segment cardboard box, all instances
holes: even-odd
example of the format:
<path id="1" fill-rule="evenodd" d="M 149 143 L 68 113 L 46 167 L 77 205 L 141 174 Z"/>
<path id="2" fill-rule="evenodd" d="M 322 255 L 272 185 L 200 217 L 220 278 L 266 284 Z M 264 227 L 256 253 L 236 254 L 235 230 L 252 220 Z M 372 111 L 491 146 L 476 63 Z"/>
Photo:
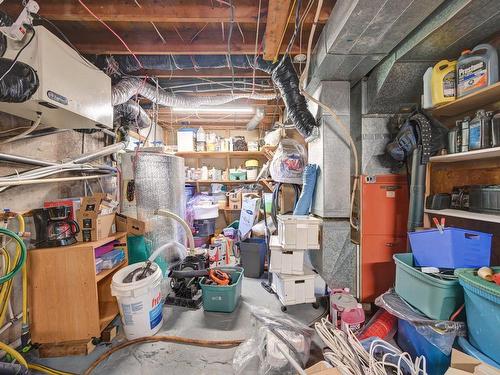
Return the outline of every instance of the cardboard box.
<path id="1" fill-rule="evenodd" d="M 127 232 L 129 235 L 136 236 L 145 235 L 145 222 L 120 214 L 116 214 L 115 218 L 116 232 Z"/>
<path id="2" fill-rule="evenodd" d="M 327 362 L 323 361 L 321 361 L 312 366 L 305 370 L 306 374 L 311 375 L 340 375 L 340 373 L 336 368 L 332 368 Z"/>
<path id="3" fill-rule="evenodd" d="M 239 191 L 227 193 L 229 198 L 228 200 L 230 209 L 234 209 L 236 210 L 241 209 L 242 203 L 242 194 L 241 190 L 237 190 Z"/>
<path id="4" fill-rule="evenodd" d="M 80 231 L 77 236 L 77 240 L 80 242 L 91 242 L 100 240 L 110 236 L 116 232 L 115 218 L 115 214 L 100 215 L 96 212 L 90 211 L 83 211 L 79 210 L 77 213 L 77 221 L 80 227 Z"/>
<path id="5" fill-rule="evenodd" d="M 486 364 L 475 358 L 455 349 L 452 350 L 450 367 L 444 375 L 468 375 L 472 374 L 491 375 L 500 375 L 500 370 Z"/>

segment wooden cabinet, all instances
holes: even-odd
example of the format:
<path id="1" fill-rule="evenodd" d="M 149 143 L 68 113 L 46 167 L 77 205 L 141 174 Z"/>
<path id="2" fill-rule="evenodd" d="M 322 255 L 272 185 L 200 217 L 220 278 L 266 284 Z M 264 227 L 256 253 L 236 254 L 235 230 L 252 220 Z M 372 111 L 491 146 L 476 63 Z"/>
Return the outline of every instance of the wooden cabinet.
<path id="1" fill-rule="evenodd" d="M 114 273 L 128 263 L 128 255 L 125 232 L 121 232 L 102 240 L 89 243 L 79 243 L 70 246 L 28 250 L 29 309 L 31 334 L 33 342 L 42 344 L 89 340 L 95 337 L 100 337 L 103 329 L 115 318 L 119 311 L 116 300 L 111 294 L 110 286 Z M 96 275 L 95 266 L 95 249 L 117 239 L 120 244 L 120 248 L 125 248 L 126 259 L 112 270 L 104 270 Z"/>

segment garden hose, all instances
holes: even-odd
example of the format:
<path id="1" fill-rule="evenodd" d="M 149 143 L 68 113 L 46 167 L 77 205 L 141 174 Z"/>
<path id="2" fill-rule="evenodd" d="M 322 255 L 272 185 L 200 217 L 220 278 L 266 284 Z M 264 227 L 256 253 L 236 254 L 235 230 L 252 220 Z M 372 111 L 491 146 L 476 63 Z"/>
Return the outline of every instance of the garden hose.
<path id="1" fill-rule="evenodd" d="M 20 271 L 26 261 L 27 251 L 26 247 L 23 241 L 17 234 L 12 231 L 5 228 L 0 228 L 0 234 L 10 237 L 15 240 L 20 247 L 21 251 L 20 256 L 14 267 L 11 271 L 0 277 L 0 285 L 10 280 L 14 277 L 16 273 Z"/>

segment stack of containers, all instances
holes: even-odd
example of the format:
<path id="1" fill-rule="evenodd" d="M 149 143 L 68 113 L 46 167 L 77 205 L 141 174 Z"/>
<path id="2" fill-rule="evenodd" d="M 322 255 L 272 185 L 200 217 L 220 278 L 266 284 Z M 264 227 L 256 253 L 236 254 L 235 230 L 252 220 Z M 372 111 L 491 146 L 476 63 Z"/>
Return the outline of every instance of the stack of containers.
<path id="1" fill-rule="evenodd" d="M 410 305 L 424 315 L 431 319 L 440 321 L 453 320 L 464 303 L 464 294 L 458 279 L 443 277 L 438 275 L 432 276 L 433 270 L 423 272 L 427 267 L 442 270 L 451 270 L 463 267 L 476 267 L 489 266 L 490 260 L 492 234 L 455 228 L 438 228 L 409 233 L 409 237 L 412 253 L 395 254 L 396 271 L 395 292 Z M 428 374 L 433 375 L 442 375 L 449 366 L 450 355 L 439 350 L 421 334 L 410 322 L 400 319 L 398 323 L 397 343 L 405 351 L 416 357 L 422 355 L 426 356 L 428 363 Z"/>
<path id="2" fill-rule="evenodd" d="M 306 303 L 316 303 L 315 288 L 314 288 L 316 273 L 311 269 L 304 266 L 304 258 L 305 250 L 320 250 L 319 236 L 321 220 L 310 216 L 290 215 L 278 215 L 278 236 L 271 236 L 270 243 L 271 256 L 270 259 L 270 271 L 273 275 L 272 287 L 283 306 L 284 311 L 287 306 Z"/>

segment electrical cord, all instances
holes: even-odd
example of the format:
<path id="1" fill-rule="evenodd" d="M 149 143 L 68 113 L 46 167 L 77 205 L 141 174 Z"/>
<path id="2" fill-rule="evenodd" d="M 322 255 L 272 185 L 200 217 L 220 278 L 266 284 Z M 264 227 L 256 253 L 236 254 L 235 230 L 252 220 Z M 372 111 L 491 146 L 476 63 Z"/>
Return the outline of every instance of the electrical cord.
<path id="1" fill-rule="evenodd" d="M 10 143 L 20 139 L 27 135 L 31 133 L 40 125 L 42 116 L 41 113 L 38 113 L 36 121 L 34 121 L 30 127 L 21 133 L 6 140 L 0 142 L 0 145 Z"/>
<path id="2" fill-rule="evenodd" d="M 22 52 L 30 45 L 34 38 L 36 33 L 34 28 L 30 28 L 30 29 L 32 32 L 32 34 L 30 38 L 26 44 L 18 51 L 14 58 L 12 63 L 8 69 L 4 72 L 0 78 L 0 80 L 1 82 L 14 67 L 18 60 Z"/>
<path id="3" fill-rule="evenodd" d="M 26 260 L 27 250 L 25 245 L 23 241 L 17 234 L 10 230 L 5 228 L 0 228 L 0 234 L 12 238 L 20 246 L 21 250 L 20 256 L 14 267 L 11 271 L 0 277 L 0 284 L 10 280 L 14 277 L 16 273 L 20 271 L 24 264 Z"/>
<path id="4" fill-rule="evenodd" d="M 174 336 L 151 336 L 140 338 L 127 341 L 111 349 L 102 355 L 92 363 L 88 369 L 82 375 L 89 375 L 94 371 L 97 366 L 108 358 L 114 353 L 126 347 L 142 343 L 159 342 L 165 342 L 211 348 L 222 349 L 227 349 L 235 347 L 241 344 L 244 340 L 207 340 L 193 339 Z"/>

